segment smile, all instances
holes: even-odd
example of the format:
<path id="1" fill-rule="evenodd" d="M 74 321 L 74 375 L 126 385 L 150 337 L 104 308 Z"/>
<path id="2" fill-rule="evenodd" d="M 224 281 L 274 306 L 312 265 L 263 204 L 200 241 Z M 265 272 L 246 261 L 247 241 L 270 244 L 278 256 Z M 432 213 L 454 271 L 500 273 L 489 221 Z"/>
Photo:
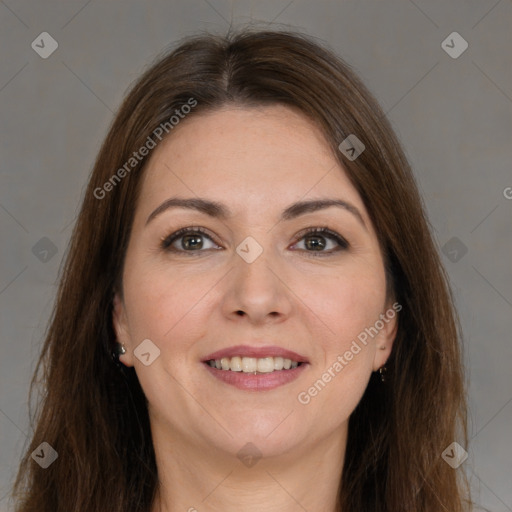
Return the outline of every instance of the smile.
<path id="1" fill-rule="evenodd" d="M 249 373 L 271 373 L 275 371 L 288 370 L 298 367 L 301 363 L 287 358 L 279 357 L 267 357 L 261 358 L 249 357 L 235 356 L 230 358 L 226 357 L 219 359 L 212 359 L 207 362 L 210 366 L 220 370 Z"/>

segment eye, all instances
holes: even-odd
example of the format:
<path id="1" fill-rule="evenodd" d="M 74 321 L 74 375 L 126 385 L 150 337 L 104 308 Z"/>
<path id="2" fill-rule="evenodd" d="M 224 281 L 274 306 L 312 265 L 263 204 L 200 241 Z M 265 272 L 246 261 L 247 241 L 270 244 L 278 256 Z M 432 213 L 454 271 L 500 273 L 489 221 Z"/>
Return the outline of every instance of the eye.
<path id="1" fill-rule="evenodd" d="M 198 227 L 187 227 L 181 229 L 162 239 L 161 244 L 161 248 L 166 251 L 183 253 L 204 252 L 200 249 L 209 250 L 221 248 L 214 241 L 204 228 Z M 326 256 L 335 252 L 348 249 L 349 244 L 342 236 L 326 227 L 314 227 L 300 232 L 297 236 L 299 242 L 304 240 L 305 249 L 301 249 L 315 256 Z M 205 247 L 204 239 L 206 239 L 216 247 Z M 298 243 L 293 244 L 296 247 Z"/>
<path id="2" fill-rule="evenodd" d="M 317 227 L 313 228 L 309 228 L 306 230 L 301 232 L 296 236 L 301 237 L 299 241 L 303 240 L 306 248 L 306 252 L 317 253 L 311 255 L 318 256 L 316 255 L 322 256 L 348 249 L 349 245 L 347 241 L 342 236 L 326 227 Z M 325 248 L 329 248 L 329 240 L 331 244 L 330 250 L 324 250 Z"/>
<path id="3" fill-rule="evenodd" d="M 167 251 L 176 252 L 202 252 L 197 249 L 205 249 L 204 245 L 204 238 L 215 244 L 211 236 L 206 233 L 206 230 L 200 227 L 187 227 L 181 229 L 162 239 L 161 248 Z M 173 244 L 181 240 L 177 247 Z M 206 247 L 206 249 L 213 249 L 213 247 Z"/>

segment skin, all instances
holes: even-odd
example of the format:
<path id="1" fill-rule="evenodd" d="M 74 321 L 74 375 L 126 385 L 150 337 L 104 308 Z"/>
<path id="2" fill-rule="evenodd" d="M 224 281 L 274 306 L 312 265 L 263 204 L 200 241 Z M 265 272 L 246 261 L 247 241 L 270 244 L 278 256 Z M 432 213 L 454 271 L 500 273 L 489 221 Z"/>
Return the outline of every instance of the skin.
<path id="1" fill-rule="evenodd" d="M 311 387 L 363 331 L 391 308 L 392 300 L 387 300 L 384 266 L 377 237 L 361 198 L 334 157 L 318 128 L 302 115 L 285 106 L 254 108 L 232 106 L 186 119 L 152 153 L 144 176 L 123 272 L 123 293 L 115 293 L 113 319 L 118 341 L 127 348 L 120 362 L 134 367 L 148 401 L 160 486 L 152 511 L 292 511 L 335 511 L 347 437 L 348 419 L 363 395 L 372 372 L 386 364 L 396 332 L 396 319 L 388 321 L 378 335 L 369 339 L 367 345 L 305 406 L 296 397 Z M 310 364 L 296 380 L 270 391 L 242 391 L 211 376 L 200 361 L 213 352 L 237 344 L 281 346 L 307 357 Z M 234 216 L 221 220 L 193 210 L 174 208 L 163 211 L 146 225 L 147 217 L 164 201 L 174 196 L 206 198 L 226 204 Z M 358 208 L 365 225 L 348 210 L 334 207 L 279 221 L 282 210 L 298 200 L 339 198 Z M 201 235 L 202 248 L 183 248 L 183 237 L 172 244 L 181 253 L 162 250 L 160 241 L 182 227 L 204 227 L 213 240 Z M 334 252 L 339 245 L 325 234 L 321 254 L 308 244 L 308 236 L 297 236 L 303 229 L 326 225 L 349 242 L 349 248 Z M 235 252 L 238 245 L 249 235 L 263 247 L 263 254 L 249 264 Z M 149 339 L 160 349 L 160 356 L 147 367 L 132 353 L 144 339 Z M 250 441 L 262 455 L 256 464 L 247 468 L 236 455 Z"/>

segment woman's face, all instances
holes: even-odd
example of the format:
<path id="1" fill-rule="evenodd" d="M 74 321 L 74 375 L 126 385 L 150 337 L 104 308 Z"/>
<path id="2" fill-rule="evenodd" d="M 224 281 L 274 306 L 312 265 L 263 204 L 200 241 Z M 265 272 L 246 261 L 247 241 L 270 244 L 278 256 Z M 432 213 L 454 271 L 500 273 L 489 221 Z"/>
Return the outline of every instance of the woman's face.
<path id="1" fill-rule="evenodd" d="M 114 323 L 118 339 L 128 350 L 120 359 L 126 366 L 134 366 L 148 401 L 152 430 L 201 452 L 214 450 L 235 456 L 249 441 L 265 456 L 304 451 L 327 437 L 344 437 L 348 419 L 361 398 L 371 374 L 386 362 L 395 335 L 396 321 L 391 302 L 386 302 L 385 270 L 376 235 L 361 198 L 312 122 L 284 106 L 255 108 L 227 108 L 185 119 L 152 153 L 146 169 L 127 251 L 123 277 L 123 296 L 115 295 Z M 175 199 L 211 202 L 222 208 L 207 208 L 177 207 L 165 202 Z M 221 364 L 231 369 L 214 369 L 205 361 L 216 352 L 244 345 L 227 352 Z M 291 205 L 319 200 L 340 201 L 342 206 L 311 208 Z M 287 350 L 302 364 L 294 368 L 269 371 L 286 363 Z M 332 233 L 306 233 L 313 228 L 328 228 Z M 173 239 L 171 235 L 184 228 L 191 230 Z"/>

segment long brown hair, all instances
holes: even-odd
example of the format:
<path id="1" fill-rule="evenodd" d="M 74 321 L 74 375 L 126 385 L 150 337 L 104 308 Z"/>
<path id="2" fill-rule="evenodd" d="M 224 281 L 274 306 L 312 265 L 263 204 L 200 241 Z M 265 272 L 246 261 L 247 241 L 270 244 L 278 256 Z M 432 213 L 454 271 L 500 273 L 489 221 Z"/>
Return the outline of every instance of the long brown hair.
<path id="1" fill-rule="evenodd" d="M 443 451 L 454 441 L 467 448 L 467 408 L 459 326 L 447 278 L 440 261 L 409 164 L 392 129 L 376 101 L 349 66 L 323 46 L 302 35 L 289 32 L 243 31 L 222 36 L 202 35 L 185 40 L 178 47 L 161 55 L 131 89 L 119 110 L 98 155 L 68 249 L 53 313 L 31 385 L 30 397 L 41 381 L 42 391 L 35 414 L 30 416 L 35 431 L 19 469 L 13 492 L 17 512 L 104 512 L 149 511 L 159 484 L 146 401 L 133 367 L 117 367 L 110 357 L 115 337 L 112 326 L 112 299 L 115 288 L 121 285 L 121 272 L 141 180 L 148 156 L 126 167 L 133 154 L 167 121 L 169 136 L 173 136 L 169 118 L 192 98 L 197 102 L 188 117 L 231 103 L 248 106 L 278 104 L 295 107 L 319 126 L 363 200 L 377 232 L 388 271 L 388 287 L 402 308 L 385 384 L 373 373 L 363 397 L 350 418 L 346 455 L 337 500 L 342 512 L 437 512 L 441 510 L 460 512 L 471 505 L 468 481 L 462 467 L 453 470 L 442 458 Z M 45 470 L 31 459 L 31 454 L 42 442 L 48 442 L 58 453 L 58 459 Z M 350 160 L 337 147 L 349 134 L 355 134 L 367 148 L 356 160 Z M 124 166 L 121 180 L 111 179 Z"/>

